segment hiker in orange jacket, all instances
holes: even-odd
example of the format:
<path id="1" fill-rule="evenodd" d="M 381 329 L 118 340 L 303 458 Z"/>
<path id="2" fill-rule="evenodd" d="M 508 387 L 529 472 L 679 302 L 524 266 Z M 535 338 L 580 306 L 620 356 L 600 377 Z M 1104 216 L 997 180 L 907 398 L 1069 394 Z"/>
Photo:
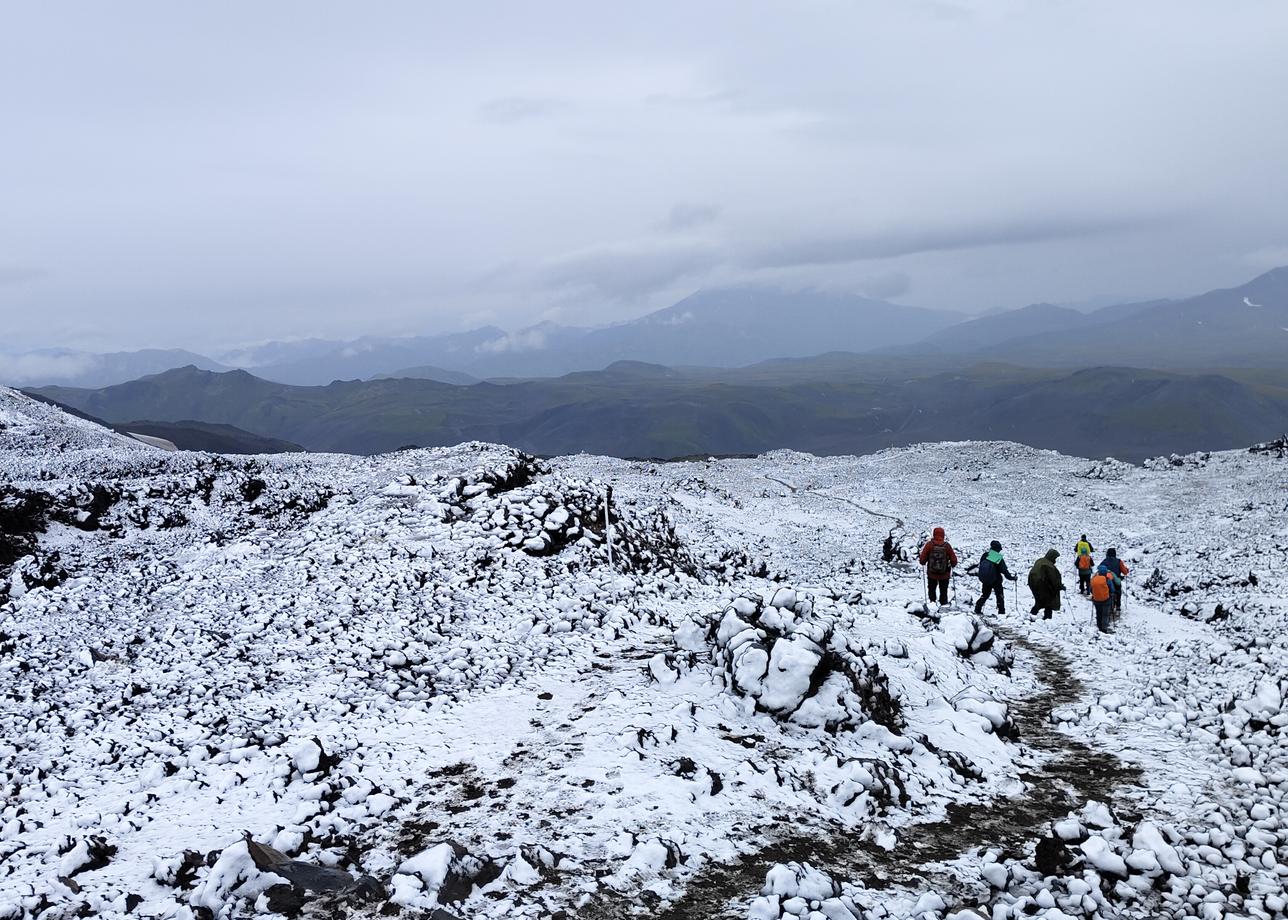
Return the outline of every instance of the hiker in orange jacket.
<path id="1" fill-rule="evenodd" d="M 1090 592 L 1090 582 L 1097 565 L 1089 552 L 1079 552 L 1075 558 L 1075 563 L 1078 580 L 1079 593 L 1085 595 Z"/>
<path id="2" fill-rule="evenodd" d="M 1088 584 L 1095 612 L 1097 629 L 1103 633 L 1112 632 L 1112 620 L 1116 597 L 1120 594 L 1119 587 L 1114 573 L 1102 563 L 1098 568 Z"/>
<path id="3" fill-rule="evenodd" d="M 945 606 L 948 602 L 948 588 L 953 569 L 958 565 L 958 558 L 951 544 L 947 542 L 944 527 L 936 527 L 933 531 L 932 539 L 924 545 L 919 554 L 919 562 L 926 567 L 929 600 L 934 602 L 938 594 L 938 604 Z"/>

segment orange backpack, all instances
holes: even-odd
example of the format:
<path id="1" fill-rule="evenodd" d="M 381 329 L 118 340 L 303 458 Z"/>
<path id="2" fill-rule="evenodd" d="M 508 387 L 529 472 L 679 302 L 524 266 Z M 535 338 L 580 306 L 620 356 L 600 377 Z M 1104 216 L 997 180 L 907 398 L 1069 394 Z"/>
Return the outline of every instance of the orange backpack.
<path id="1" fill-rule="evenodd" d="M 1091 556 L 1087 554 L 1082 554 L 1077 557 L 1076 564 L 1079 569 L 1090 569 L 1092 564 Z"/>
<path id="2" fill-rule="evenodd" d="M 1105 574 L 1098 574 L 1093 576 L 1090 583 L 1091 591 L 1091 596 L 1094 601 L 1106 601 L 1110 599 L 1111 593 L 1111 580 L 1112 576 Z"/>

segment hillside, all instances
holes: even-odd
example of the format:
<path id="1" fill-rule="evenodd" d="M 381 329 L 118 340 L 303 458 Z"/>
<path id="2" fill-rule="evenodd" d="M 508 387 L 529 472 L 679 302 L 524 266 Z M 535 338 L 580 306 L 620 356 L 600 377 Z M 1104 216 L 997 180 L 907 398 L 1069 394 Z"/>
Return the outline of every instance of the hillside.
<path id="1" fill-rule="evenodd" d="M 463 918 L 616 918 L 798 920 L 1212 917 L 1217 894 L 1228 918 L 1282 915 L 1280 802 L 1288 789 L 1283 712 L 1288 681 L 1288 575 L 1281 568 L 1288 463 L 1269 452 L 1194 456 L 1144 468 L 1082 460 L 1001 442 L 953 442 L 836 459 L 782 452 L 754 459 L 655 465 L 584 455 L 540 463 L 507 447 L 479 443 L 371 457 L 301 454 L 254 458 L 154 451 L 0 388 L 0 715 L 13 730 L 0 738 L 0 917 L 421 916 Z M 1066 550 L 1084 531 L 1100 549 L 1116 544 L 1134 574 L 1115 633 L 1089 633 L 1087 602 L 1072 594 L 1052 621 L 1029 618 L 1027 594 L 1006 592 L 1007 611 L 971 612 L 972 584 L 959 578 L 948 606 L 927 606 L 919 570 L 905 559 L 941 523 L 966 562 L 998 537 L 1019 574 L 1051 544 Z M 613 527 L 602 517 L 609 483 Z"/>
<path id="2" fill-rule="evenodd" d="M 913 341 L 961 321 L 961 314 L 902 306 L 851 295 L 816 292 L 789 292 L 758 288 L 702 290 L 674 305 L 631 322 L 589 332 L 578 345 L 583 365 L 575 369 L 590 370 L 618 360 L 633 360 L 660 364 L 735 367 L 774 358 L 804 357 L 837 350 L 863 352 Z"/>
<path id="3" fill-rule="evenodd" d="M 1104 360 L 1104 356 L 1084 348 L 1086 343 L 1114 337 L 1114 331 L 1128 318 L 1147 311 L 1156 316 L 1166 316 L 1169 299 L 1144 302 L 1113 305 L 1086 312 L 1046 303 L 1034 304 L 1012 310 L 1000 310 L 957 324 L 911 345 L 885 349 L 890 354 L 921 355 L 955 355 L 974 359 L 1003 360 L 1029 366 L 1096 364 Z M 1079 354 L 1079 359 L 1068 361 L 1056 357 L 1067 352 Z M 1165 368 L 1173 366 L 1165 362 L 1161 366 Z"/>
<path id="4" fill-rule="evenodd" d="M 413 367 L 401 368 L 391 373 L 373 375 L 371 379 L 389 379 L 403 378 L 422 379 L 462 386 L 469 385 L 480 382 L 478 378 L 462 372 L 449 370 L 431 365 L 421 365 Z"/>
<path id="5" fill-rule="evenodd" d="M 256 435 L 231 425 L 210 423 L 189 419 L 182 419 L 175 422 L 163 422 L 140 420 L 120 423 L 112 427 L 117 431 L 141 434 L 162 438 L 173 443 L 181 450 L 202 451 L 227 454 L 252 454 L 297 452 L 305 449 L 290 441 Z"/>
<path id="6" fill-rule="evenodd" d="M 200 420 L 304 445 L 308 449 L 373 454 L 410 445 L 445 446 L 471 440 L 503 441 L 540 455 L 586 452 L 631 457 L 676 457 L 706 454 L 754 454 L 784 447 L 823 454 L 868 453 L 892 446 L 946 438 L 1006 438 L 1038 447 L 1138 461 L 1157 454 L 1222 449 L 1272 438 L 1288 429 L 1288 378 L 1274 373 L 1246 381 L 1216 374 L 1191 375 L 1119 368 L 1038 371 L 1001 365 L 958 365 L 934 372 L 911 369 L 898 360 L 831 355 L 732 369 L 667 368 L 636 362 L 559 378 L 462 387 L 415 379 L 337 382 L 325 387 L 294 387 L 265 381 L 241 371 L 215 375 L 190 367 L 100 390 L 44 388 L 36 392 L 101 419 Z"/>
<path id="7" fill-rule="evenodd" d="M 1288 267 L 1272 270 L 1243 285 L 1178 300 L 1104 308 L 1061 334 L 1031 333 L 1006 338 L 976 351 L 979 357 L 1044 366 L 1076 367 L 1097 364 L 1119 364 L 1162 369 L 1237 367 L 1261 367 L 1282 368 L 1288 366 Z"/>
<path id="8" fill-rule="evenodd" d="M 991 348 L 999 342 L 1020 337 L 1069 333 L 1086 323 L 1086 315 L 1069 308 L 1043 303 L 972 319 L 931 335 L 914 345 L 898 349 L 903 353 L 971 353 Z"/>
<path id="9" fill-rule="evenodd" d="M 277 439 L 261 437 L 230 425 L 208 423 L 187 419 L 174 422 L 157 422 L 138 420 L 112 425 L 94 416 L 36 393 L 30 393 L 25 395 L 88 422 L 111 429 L 120 434 L 153 436 L 169 441 L 179 449 L 221 453 L 244 454 L 289 452 L 304 450 L 299 445 Z"/>

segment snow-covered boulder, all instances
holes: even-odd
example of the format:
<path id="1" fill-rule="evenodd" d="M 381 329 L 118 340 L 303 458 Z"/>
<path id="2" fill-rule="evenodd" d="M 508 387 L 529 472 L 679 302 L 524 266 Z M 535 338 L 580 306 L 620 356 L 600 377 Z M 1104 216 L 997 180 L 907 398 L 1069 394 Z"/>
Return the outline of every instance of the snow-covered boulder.
<path id="1" fill-rule="evenodd" d="M 712 621 L 715 628 L 706 632 L 685 626 L 682 639 L 692 645 L 700 635 L 710 635 L 711 654 L 723 666 L 731 692 L 753 701 L 757 708 L 778 717 L 807 725 L 832 729 L 871 720 L 895 729 L 901 724 L 900 707 L 877 663 L 865 650 L 854 651 L 825 617 L 817 616 L 812 599 L 787 588 L 778 588 L 768 599 L 752 596 L 737 597 Z"/>

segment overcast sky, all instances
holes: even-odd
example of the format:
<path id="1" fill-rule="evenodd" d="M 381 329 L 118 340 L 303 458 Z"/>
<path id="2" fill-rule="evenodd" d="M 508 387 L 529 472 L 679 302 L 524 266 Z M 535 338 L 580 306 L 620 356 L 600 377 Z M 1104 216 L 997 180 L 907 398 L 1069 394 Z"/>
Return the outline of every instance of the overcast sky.
<path id="1" fill-rule="evenodd" d="M 906 303 L 976 311 L 1031 302 L 1160 297 L 1234 284 L 1288 259 L 1288 4 L 1280 0 L 1151 0 L 686 2 L 613 3 L 257 2 L 46 2 L 7 4 L 0 32 L 0 310 L 7 347 L 181 345 L 200 351 L 271 338 L 433 332 L 493 322 L 511 328 L 544 319 L 581 324 L 627 319 L 705 286 L 743 282 L 839 288 Z"/>

